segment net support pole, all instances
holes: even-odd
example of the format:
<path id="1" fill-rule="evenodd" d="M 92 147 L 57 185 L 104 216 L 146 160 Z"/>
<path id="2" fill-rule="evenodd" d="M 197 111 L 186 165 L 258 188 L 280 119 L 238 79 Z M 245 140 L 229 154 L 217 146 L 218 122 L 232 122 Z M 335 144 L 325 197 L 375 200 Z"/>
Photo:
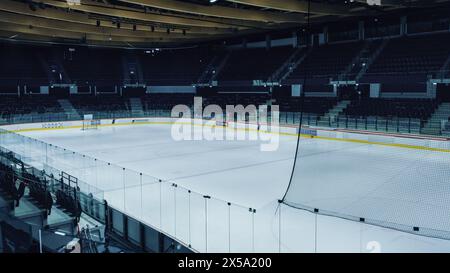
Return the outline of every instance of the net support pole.
<path id="1" fill-rule="evenodd" d="M 229 202 L 227 203 L 228 207 L 228 252 L 231 253 L 231 203 Z"/>
<path id="2" fill-rule="evenodd" d="M 359 219 L 360 227 L 360 253 L 362 253 L 363 249 L 363 236 L 364 228 L 365 218 L 360 217 L 362 218 Z"/>
<path id="3" fill-rule="evenodd" d="M 281 253 L 281 233 L 282 235 L 281 228 L 281 222 L 282 218 L 281 216 L 282 204 L 282 200 L 278 200 L 279 206 L 279 212 L 278 229 L 278 234 L 279 232 L 278 239 L 278 252 Z"/>
<path id="4" fill-rule="evenodd" d="M 252 252 L 255 253 L 255 217 L 256 209 L 250 209 L 252 214 Z"/>
<path id="5" fill-rule="evenodd" d="M 174 237 L 176 240 L 177 236 L 177 209 L 176 194 L 177 184 L 173 183 L 172 186 L 173 186 L 174 202 Z"/>
<path id="6" fill-rule="evenodd" d="M 362 253 L 362 243 L 363 239 L 362 236 L 363 230 L 363 226 L 362 222 L 359 223 L 360 227 L 359 242 L 359 252 Z"/>
<path id="7" fill-rule="evenodd" d="M 314 209 L 314 253 L 317 253 L 317 234 L 318 236 L 317 232 L 318 228 L 317 230 L 318 224 L 318 217 L 319 209 Z"/>
<path id="8" fill-rule="evenodd" d="M 40 253 L 43 253 L 42 238 L 42 231 L 40 228 L 38 232 L 39 236 L 39 247 Z"/>
<path id="9" fill-rule="evenodd" d="M 122 176 L 123 184 L 123 199 L 124 205 L 123 203 L 124 212 L 126 212 L 126 186 L 125 182 L 126 184 L 125 179 L 125 168 L 123 168 L 123 178 Z"/>
<path id="10" fill-rule="evenodd" d="M 159 180 L 159 212 L 160 220 L 159 218 L 160 222 L 160 228 L 162 231 L 162 180 Z"/>
<path id="11" fill-rule="evenodd" d="M 143 219 L 143 175 L 144 174 L 140 173 L 140 203 L 141 219 Z"/>
<path id="12" fill-rule="evenodd" d="M 188 234 L 189 246 L 190 248 L 192 244 L 191 239 L 191 190 L 188 190 L 188 222 L 189 220 L 188 227 Z"/>
<path id="13" fill-rule="evenodd" d="M 205 204 L 205 253 L 208 253 L 208 199 L 211 199 L 211 197 L 206 195 L 204 196 L 203 196 L 205 201 L 204 206 Z"/>

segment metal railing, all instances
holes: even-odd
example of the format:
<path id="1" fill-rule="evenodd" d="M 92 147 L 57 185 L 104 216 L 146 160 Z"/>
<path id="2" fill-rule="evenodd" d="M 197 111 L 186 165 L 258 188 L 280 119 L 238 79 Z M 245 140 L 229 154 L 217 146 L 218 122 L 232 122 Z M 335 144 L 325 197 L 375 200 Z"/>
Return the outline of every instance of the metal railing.
<path id="1" fill-rule="evenodd" d="M 371 116 L 363 117 L 343 116 L 323 118 L 320 114 L 310 113 L 303 113 L 302 125 L 347 129 L 375 131 L 415 134 L 421 134 L 425 120 L 412 118 Z M 79 120 L 84 114 L 93 114 L 95 119 L 107 119 L 130 118 L 137 118 L 129 111 L 108 111 L 104 112 L 92 111 L 78 111 L 81 116 L 64 113 L 50 113 L 35 115 L 36 114 L 22 115 L 16 115 L 0 118 L 0 125 L 50 122 L 73 121 Z M 282 125 L 298 125 L 300 121 L 301 112 L 280 112 L 279 117 L 279 123 Z M 143 111 L 145 117 L 171 117 L 171 110 L 165 109 L 152 109 Z M 450 131 L 450 124 L 447 124 L 447 130 L 443 131 Z"/>

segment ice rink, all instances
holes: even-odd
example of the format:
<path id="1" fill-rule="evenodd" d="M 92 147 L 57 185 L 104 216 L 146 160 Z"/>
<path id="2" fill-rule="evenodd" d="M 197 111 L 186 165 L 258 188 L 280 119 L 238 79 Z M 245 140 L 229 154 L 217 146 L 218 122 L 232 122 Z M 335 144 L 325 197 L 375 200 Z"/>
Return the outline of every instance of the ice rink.
<path id="1" fill-rule="evenodd" d="M 450 252 L 450 241 L 420 236 L 323 215 L 316 215 L 309 212 L 291 208 L 285 205 L 279 206 L 277 200 L 282 198 L 288 186 L 295 154 L 297 137 L 293 135 L 280 135 L 279 149 L 272 152 L 264 152 L 260 150 L 261 141 L 219 141 L 191 140 L 175 141 L 171 136 L 171 124 L 150 124 L 144 125 L 110 126 L 88 131 L 69 129 L 23 132 L 23 135 L 120 166 L 131 172 L 142 173 L 162 180 L 168 184 L 173 183 L 199 194 L 197 199 L 182 190 L 174 189 L 163 193 L 159 182 L 131 186 L 125 191 L 119 187 L 114 190 L 98 181 L 85 181 L 105 191 L 103 195 L 110 205 L 176 238 L 197 251 L 220 252 L 397 252 Z M 349 179 L 361 176 L 370 170 L 358 168 L 358 164 L 364 163 L 364 152 L 374 148 L 381 163 L 389 165 L 389 157 L 383 158 L 383 153 L 396 153 L 406 161 L 410 155 L 403 152 L 403 148 L 388 147 L 318 139 L 304 139 L 301 144 L 305 147 L 304 152 L 309 162 L 303 166 L 304 179 L 332 179 L 334 175 L 349 174 Z M 339 165 L 339 172 L 335 161 L 327 160 L 333 156 L 333 152 L 322 153 L 320 148 L 332 144 L 338 154 L 346 153 L 345 158 L 353 161 Z M 55 167 L 70 166 L 70 158 Z M 213 197 L 210 201 L 201 199 L 201 194 Z M 255 209 L 255 213 L 248 212 L 250 208 Z M 237 205 L 227 206 L 227 202 Z M 424 172 L 430 169 L 424 166 Z M 19 149 L 11 146 L 11 150 Z"/>

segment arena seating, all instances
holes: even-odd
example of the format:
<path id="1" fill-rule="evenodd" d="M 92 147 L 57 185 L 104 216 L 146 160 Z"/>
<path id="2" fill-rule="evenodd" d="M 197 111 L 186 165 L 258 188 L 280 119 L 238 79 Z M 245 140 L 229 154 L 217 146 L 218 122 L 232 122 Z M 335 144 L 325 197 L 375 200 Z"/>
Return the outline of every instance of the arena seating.
<path id="1" fill-rule="evenodd" d="M 86 82 L 93 83 L 115 82 L 115 83 L 120 84 L 122 77 L 123 79 L 122 70 L 121 52 L 116 49 L 101 49 L 80 47 L 76 47 L 74 52 L 66 48 L 59 53 L 63 59 L 63 64 L 69 77 L 73 83 L 77 83 L 81 84 Z"/>
<path id="2" fill-rule="evenodd" d="M 348 107 L 344 110 L 343 114 L 354 117 L 380 116 L 385 117 L 392 117 L 415 118 L 425 120 L 429 118 L 439 104 L 436 100 L 424 99 L 363 99 L 361 100 L 353 100 Z"/>
<path id="3" fill-rule="evenodd" d="M 298 80 L 303 79 L 305 75 L 309 78 L 313 78 L 322 80 L 324 79 L 326 84 L 330 78 L 337 79 L 338 75 L 346 69 L 351 64 L 352 60 L 362 48 L 364 44 L 363 42 L 352 42 L 348 43 L 330 44 L 315 47 L 309 54 L 289 76 L 288 79 L 294 79 Z"/>
<path id="4" fill-rule="evenodd" d="M 75 191 L 71 188 L 72 189 L 61 189 L 57 190 L 56 195 L 56 204 L 65 210 L 69 213 L 76 216 L 78 218 L 81 213 L 81 205 L 79 201 L 80 200 L 77 200 Z"/>
<path id="5" fill-rule="evenodd" d="M 391 39 L 378 57 L 370 67 L 361 81 L 368 82 L 375 80 L 386 83 L 392 83 L 405 81 L 414 82 L 424 82 L 429 75 L 436 76 L 439 71 L 442 67 L 450 54 L 450 50 L 447 45 L 450 41 L 450 34 L 436 34 L 432 35 L 407 37 Z"/>
<path id="6" fill-rule="evenodd" d="M 298 112 L 311 113 L 319 115 L 323 115 L 326 112 L 337 103 L 337 99 L 329 97 L 305 97 L 303 103 L 301 102 L 301 98 L 297 97 L 295 98 L 292 97 L 288 98 L 280 98 L 275 101 L 280 105 L 280 111 L 285 112 Z"/>
<path id="7" fill-rule="evenodd" d="M 187 49 L 178 49 L 160 50 L 144 51 L 139 54 L 139 58 L 143 72 L 144 80 L 147 85 L 191 85 L 197 82 L 201 74 L 205 69 L 211 60 L 213 55 L 208 48 L 191 48 Z"/>
<path id="8" fill-rule="evenodd" d="M 81 113 L 103 112 L 125 111 L 130 108 L 128 108 L 124 99 L 118 95 L 110 94 L 102 94 L 97 96 L 89 95 L 78 95 L 72 96 L 68 99 L 76 109 Z"/>
<path id="9" fill-rule="evenodd" d="M 14 199 L 17 195 L 17 188 L 15 187 L 14 178 L 12 174 L 12 168 L 1 163 L 0 164 L 0 189 L 4 191 Z"/>
<path id="10" fill-rule="evenodd" d="M 63 111 L 57 102 L 56 99 L 49 96 L 35 95 L 27 95 L 22 97 L 12 96 L 2 96 L 0 102 L 0 118 L 6 118 L 14 116 L 28 115 L 35 114 L 35 115 L 40 114 L 38 115 L 53 113 L 59 113 L 63 112 Z"/>
<path id="11" fill-rule="evenodd" d="M 223 107 L 228 104 L 266 104 L 268 100 L 275 99 L 274 103 L 279 104 L 282 112 L 302 112 L 320 117 L 335 106 L 338 100 L 332 97 L 333 86 L 329 81 L 339 79 L 354 80 L 368 58 L 380 48 L 384 40 L 371 40 L 326 44 L 312 47 L 302 62 L 287 77 L 283 85 L 288 96 L 270 95 L 270 86 L 253 86 L 252 80 L 266 80 L 289 59 L 296 50 L 290 46 L 273 47 L 269 51 L 265 48 L 226 49 L 219 47 L 196 47 L 192 48 L 139 50 L 131 52 L 120 49 L 71 46 L 47 46 L 0 43 L 0 57 L 9 65 L 0 67 L 1 78 L 0 121 L 4 123 L 14 117 L 26 117 L 65 114 L 56 96 L 39 94 L 41 85 L 50 85 L 51 79 L 46 68 L 50 63 L 60 66 L 67 78 L 61 83 L 76 83 L 80 94 L 67 94 L 67 98 L 79 114 L 106 113 L 116 116 L 132 116 L 132 109 L 129 97 L 137 96 L 141 98 L 143 112 L 162 110 L 165 114 L 177 104 L 193 105 L 193 94 L 139 94 L 126 94 L 122 97 L 118 91 L 124 85 L 127 57 L 139 63 L 136 67 L 141 70 L 137 82 L 143 91 L 147 85 L 193 85 L 210 69 L 215 67 L 221 60 L 227 60 L 217 76 L 218 86 L 197 87 L 198 95 L 202 96 L 204 105 L 217 104 Z M 360 79 L 361 86 L 370 83 L 381 83 L 381 93 L 424 93 L 427 88 L 427 78 L 438 74 L 450 56 L 450 49 L 446 46 L 450 41 L 450 34 L 436 34 L 391 38 Z M 417 119 L 423 122 L 429 118 L 438 105 L 437 101 L 421 99 L 356 99 L 340 114 L 346 118 L 361 118 L 372 117 Z M 300 110 L 300 100 L 290 96 L 290 84 L 302 84 L 306 74 L 306 85 L 302 88 L 310 95 L 316 93 L 315 97 L 306 97 Z M 209 83 L 211 75 L 203 83 Z M 224 58 L 229 51 L 229 59 Z"/>
<path id="12" fill-rule="evenodd" d="M 53 204 L 52 196 L 50 194 L 49 189 L 46 185 L 46 182 L 39 178 L 29 173 L 23 172 L 20 177 L 13 175 L 15 171 L 12 167 L 4 165 L 3 163 L 0 163 L 0 188 L 4 190 L 15 202 L 15 206 L 19 207 L 21 198 L 25 195 L 25 188 L 29 188 L 29 193 L 26 195 L 36 202 L 37 205 L 42 208 L 50 211 Z M 18 189 L 18 185 L 23 183 L 24 188 L 20 193 L 20 185 Z"/>
<path id="13" fill-rule="evenodd" d="M 51 82 L 51 75 L 48 75 L 48 66 L 56 65 L 67 77 L 62 83 L 76 83 L 81 86 L 86 85 L 94 85 L 101 89 L 110 89 L 115 86 L 121 86 L 125 80 L 126 59 L 132 55 L 140 70 L 138 83 L 150 85 L 191 85 L 197 83 L 201 75 L 206 71 L 213 60 L 224 59 L 224 49 L 204 47 L 160 50 L 162 49 L 143 50 L 130 52 L 119 49 L 56 46 L 50 50 L 48 46 L 15 45 L 4 42 L 0 44 L 0 57 L 7 64 L 0 67 L 1 85 L 13 93 L 17 92 L 17 84 L 26 85 L 30 88 Z M 417 83 L 423 84 L 429 75 L 437 75 L 450 54 L 450 49 L 444 45 L 450 43 L 450 34 L 433 34 L 390 39 L 386 46 L 375 59 L 361 79 L 361 83 L 378 82 L 384 84 L 393 84 L 406 81 L 413 84 L 400 89 L 417 89 L 413 85 Z M 341 75 L 350 80 L 354 79 L 363 64 L 381 45 L 382 40 L 373 40 L 326 44 L 314 47 L 288 77 L 285 83 L 298 82 L 308 75 L 309 84 L 321 90 L 331 79 L 336 80 Z M 239 81 L 266 80 L 285 63 L 296 50 L 290 46 L 282 46 L 269 49 L 259 48 L 233 49 L 218 76 L 219 82 Z M 359 60 L 354 59 L 362 52 Z"/>
<path id="14" fill-rule="evenodd" d="M 150 111 L 153 110 L 171 110 L 175 105 L 182 104 L 189 106 L 193 104 L 194 98 L 194 94 L 184 94 L 148 94 L 142 97 L 141 98 L 144 110 Z"/>
<path id="15" fill-rule="evenodd" d="M 250 93 L 248 94 L 243 93 L 235 94 L 225 94 L 221 93 L 223 94 L 218 94 L 211 96 L 204 97 L 204 103 L 203 101 L 204 106 L 211 105 L 213 104 L 218 105 L 224 109 L 226 108 L 226 105 L 244 105 L 242 106 L 254 105 L 257 107 L 261 105 L 266 105 L 267 101 L 271 98 L 267 93 L 255 94 Z"/>
<path id="16" fill-rule="evenodd" d="M 345 74 L 343 79 L 346 80 L 355 80 L 361 70 L 367 65 L 369 61 L 375 53 L 380 47 L 383 42 L 384 41 L 380 39 L 378 40 L 374 40 L 366 41 L 366 42 L 359 58 L 355 59 L 353 63 L 351 63 L 351 69 Z"/>
<path id="17" fill-rule="evenodd" d="M 289 57 L 293 53 L 294 49 L 292 46 L 284 46 L 282 47 L 275 47 L 269 50 L 264 48 L 248 49 L 239 49 L 233 50 L 225 66 L 220 73 L 219 78 L 220 81 L 258 80 L 267 80 Z"/>
<path id="18" fill-rule="evenodd" d="M 0 77 L 2 85 L 7 84 L 21 84 L 44 83 L 48 80 L 45 72 L 44 67 L 38 57 L 39 50 L 34 46 L 0 43 L 0 58 L 1 62 L 0 69 Z"/>
<path id="19" fill-rule="evenodd" d="M 76 234 L 77 230 L 75 228 L 77 223 L 73 220 L 78 220 L 81 214 L 81 207 L 74 188 L 70 196 L 65 195 L 64 203 L 62 200 L 63 191 L 60 187 L 56 188 L 57 181 L 50 178 L 42 174 L 42 172 L 30 166 L 26 166 L 22 161 L 18 159 L 14 153 L 2 150 L 0 153 L 1 160 L 0 165 L 0 199 L 8 204 L 8 208 L 2 207 L 2 217 L 5 217 L 6 213 L 10 216 L 14 217 L 15 223 L 22 227 L 23 232 L 31 232 L 35 229 L 23 229 L 26 226 L 30 224 L 36 228 L 42 228 L 42 230 L 47 230 L 51 229 L 63 231 L 69 234 Z M 53 198 L 53 192 L 56 192 L 56 198 L 58 207 L 56 207 Z M 28 224 L 22 225 L 17 223 L 23 222 Z M 46 240 L 50 237 L 46 235 Z"/>
<path id="20" fill-rule="evenodd" d="M 29 181 L 34 181 L 36 182 L 28 183 L 29 193 L 30 197 L 34 199 L 36 202 L 40 204 L 40 206 L 50 211 L 53 205 L 53 198 L 50 193 L 50 189 L 47 187 L 46 182 L 36 177 L 30 175 L 27 177 Z"/>
<path id="21" fill-rule="evenodd" d="M 338 99 L 333 97 L 305 97 L 302 105 L 301 98 L 288 96 L 272 96 L 268 93 L 212 93 L 203 97 L 203 108 L 214 103 L 225 109 L 226 105 L 234 105 L 241 104 L 245 106 L 252 104 L 257 106 L 266 104 L 270 99 L 274 99 L 273 103 L 279 105 L 281 113 L 302 113 L 313 116 L 317 119 L 325 114 L 337 104 Z M 439 105 L 439 101 L 427 99 L 382 99 L 366 98 L 352 100 L 349 106 L 341 113 L 340 117 L 359 118 L 375 117 L 416 119 L 422 121 L 427 120 Z M 99 113 L 116 117 L 132 116 L 129 98 L 111 94 L 95 95 L 73 95 L 68 98 L 79 114 L 94 114 L 99 117 Z M 36 109 L 43 114 L 50 115 L 49 111 L 55 114 L 64 114 L 57 101 L 45 96 L 30 96 L 21 98 L 13 97 L 5 97 L 0 103 L 2 107 L 1 117 L 6 119 L 10 117 L 25 115 L 37 115 Z M 194 94 L 149 94 L 140 97 L 144 111 L 149 112 L 161 111 L 160 115 L 167 115 L 176 104 L 184 104 L 192 107 Z"/>

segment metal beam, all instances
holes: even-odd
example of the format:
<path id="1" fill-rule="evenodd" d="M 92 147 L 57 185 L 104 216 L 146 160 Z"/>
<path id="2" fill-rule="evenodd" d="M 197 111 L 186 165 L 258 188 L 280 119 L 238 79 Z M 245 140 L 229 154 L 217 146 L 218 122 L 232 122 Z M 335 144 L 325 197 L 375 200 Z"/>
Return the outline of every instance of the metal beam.
<path id="1" fill-rule="evenodd" d="M 110 40 L 106 41 L 94 40 L 85 40 L 65 38 L 56 38 L 58 37 L 50 38 L 47 36 L 43 36 L 36 34 L 31 34 L 21 33 L 19 34 L 15 32 L 5 31 L 0 29 L 0 40 L 16 41 L 20 41 L 36 43 L 49 44 L 79 45 L 83 45 L 96 46 L 104 48 L 108 47 L 113 48 L 140 48 L 145 49 L 164 46 L 168 43 L 151 42 L 153 43 L 145 42 L 144 43 L 138 42 L 131 42 Z M 179 44 L 177 43 L 171 43 L 172 46 Z"/>
<path id="2" fill-rule="evenodd" d="M 91 18 L 88 14 L 77 12 L 65 12 L 65 11 L 52 8 L 42 9 L 38 8 L 34 11 L 31 10 L 26 3 L 22 3 L 14 1 L 6 0 L 0 0 L 0 10 L 14 13 L 33 16 L 43 18 L 59 20 L 68 22 L 79 23 L 90 25 L 96 25 L 97 20 Z M 216 28 L 194 27 L 185 27 L 189 33 L 218 34 L 230 34 L 234 33 L 234 30 L 230 28 Z M 106 27 L 115 27 L 111 22 L 103 19 L 101 23 Z M 131 24 L 124 23 L 120 26 L 123 28 L 132 29 L 133 25 Z M 164 32 L 167 30 L 156 27 L 155 32 Z M 148 27 L 148 31 L 150 31 L 150 27 Z M 148 21 L 143 20 L 143 23 Z M 142 15 L 146 15 L 143 12 Z"/>
<path id="3" fill-rule="evenodd" d="M 240 4 L 273 9 L 291 12 L 304 13 L 308 13 L 308 1 L 286 0 L 228 0 L 226 1 Z M 335 15 L 347 15 L 350 13 L 350 9 L 343 4 L 334 5 L 325 3 L 311 2 L 310 10 L 312 14 Z"/>
<path id="4" fill-rule="evenodd" d="M 404 6 L 408 5 L 408 1 L 400 0 L 380 0 L 380 6 Z M 371 5 L 375 5 L 375 1 L 361 0 L 355 0 L 355 2 L 366 4 L 369 6 Z M 426 1 L 430 1 L 432 0 L 428 0 Z"/>
<path id="5" fill-rule="evenodd" d="M 115 28 L 81 24 L 82 23 L 65 22 L 65 21 L 43 18 L 0 11 L 0 22 L 17 24 L 27 26 L 32 26 L 73 32 L 94 34 L 101 35 L 148 38 L 166 38 L 166 37 L 182 39 L 201 38 L 220 38 L 221 36 L 188 33 L 184 34 L 177 32 L 171 32 L 170 36 L 165 32 L 157 32 L 143 31 L 138 28 L 134 31 L 129 29 L 119 29 Z"/>
<path id="6" fill-rule="evenodd" d="M 5 23 L 3 22 L 0 28 L 1 30 L 13 33 L 20 34 L 29 34 L 49 37 L 52 38 L 64 38 L 77 40 L 96 41 L 102 41 L 109 42 L 107 41 L 124 42 L 154 43 L 157 42 L 157 43 L 180 42 L 180 39 L 175 39 L 170 37 L 162 38 L 150 38 L 134 37 L 112 36 L 105 34 L 95 34 L 76 32 L 64 30 L 58 30 L 33 26 L 26 26 L 18 24 L 10 23 Z"/>
<path id="7" fill-rule="evenodd" d="M 275 23 L 273 24 L 268 24 L 265 22 L 251 21 L 244 19 L 234 19 L 219 17 L 212 17 L 198 16 L 198 14 L 192 14 L 188 12 L 181 14 L 174 14 L 172 10 L 168 11 L 164 10 L 158 10 L 157 14 L 172 17 L 181 17 L 189 19 L 205 21 L 225 25 L 229 27 L 247 28 L 273 29 L 280 25 Z M 102 7 L 111 8 L 116 8 L 129 11 L 142 12 L 142 9 L 119 5 L 113 5 L 106 3 L 89 2 L 90 5 L 94 5 Z M 139 6 L 146 7 L 150 7 L 140 2 L 135 4 Z M 152 0 L 151 4 L 156 4 L 158 3 Z M 135 3 L 131 1 L 127 3 Z"/>
<path id="8" fill-rule="evenodd" d="M 191 14 L 207 16 L 243 20 L 256 21 L 268 23 L 270 22 L 277 23 L 304 23 L 305 21 L 303 16 L 299 14 L 287 14 L 269 11 L 251 10 L 219 6 L 211 5 L 213 6 L 206 6 L 184 2 L 171 0 L 121 0 L 121 2 L 136 4 L 144 6 L 186 13 Z"/>
<path id="9" fill-rule="evenodd" d="M 98 3 L 93 3 L 82 0 L 80 5 L 69 5 L 66 1 L 62 2 L 53 0 L 38 0 L 37 2 L 56 7 L 96 14 L 120 18 L 126 18 L 136 20 L 151 22 L 155 22 L 163 24 L 183 26 L 196 27 L 210 28 L 211 30 L 219 28 L 230 28 L 230 26 L 225 24 L 213 22 L 205 20 L 186 18 L 179 16 L 168 16 L 167 14 L 163 15 L 154 13 L 149 13 L 126 10 L 119 6 L 109 5 L 102 5 Z"/>

